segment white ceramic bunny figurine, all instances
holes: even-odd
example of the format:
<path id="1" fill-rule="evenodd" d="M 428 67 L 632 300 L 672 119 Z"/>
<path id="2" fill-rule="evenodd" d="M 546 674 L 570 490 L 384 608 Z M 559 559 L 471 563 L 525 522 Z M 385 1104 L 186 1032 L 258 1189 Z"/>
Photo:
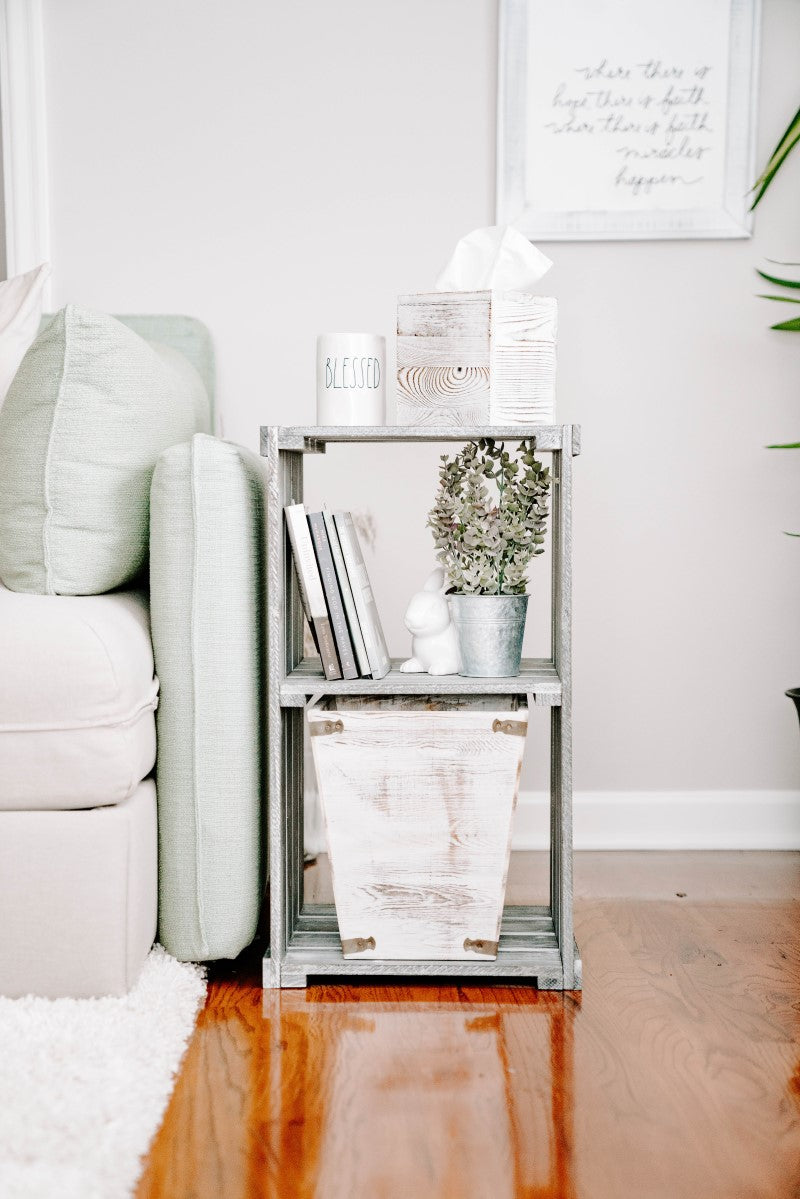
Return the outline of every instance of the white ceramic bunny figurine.
<path id="1" fill-rule="evenodd" d="M 401 672 L 426 672 L 432 675 L 458 674 L 460 667 L 460 654 L 456 630 L 452 623 L 448 602 L 445 596 L 445 571 L 440 567 L 432 572 L 421 591 L 412 596 L 404 618 L 404 623 L 412 635 L 412 657 L 400 666 Z"/>

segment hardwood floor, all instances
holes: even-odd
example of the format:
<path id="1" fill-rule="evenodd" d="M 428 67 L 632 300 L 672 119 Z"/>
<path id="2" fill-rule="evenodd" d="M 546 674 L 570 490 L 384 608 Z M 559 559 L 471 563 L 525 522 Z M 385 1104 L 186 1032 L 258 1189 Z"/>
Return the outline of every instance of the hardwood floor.
<path id="1" fill-rule="evenodd" d="M 792 1199 L 800 1197 L 800 854 L 615 854 L 576 855 L 576 925 L 586 978 L 582 995 L 539 994 L 534 989 L 439 986 L 315 986 L 299 992 L 262 993 L 257 956 L 214 969 L 208 999 L 138 1190 L 138 1199 L 456 1199 Z M 547 889 L 543 864 L 537 855 L 515 855 L 508 899 L 536 901 Z M 307 873 L 307 889 L 319 895 L 328 890 L 324 864 Z"/>

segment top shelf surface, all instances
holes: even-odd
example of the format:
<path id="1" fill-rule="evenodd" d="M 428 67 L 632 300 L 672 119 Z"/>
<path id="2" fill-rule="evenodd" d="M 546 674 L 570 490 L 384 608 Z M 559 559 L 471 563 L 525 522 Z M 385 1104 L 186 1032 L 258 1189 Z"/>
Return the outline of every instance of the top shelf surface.
<path id="1" fill-rule="evenodd" d="M 405 426 L 401 425 L 369 426 L 310 426 L 276 427 L 278 449 L 312 453 L 323 452 L 327 443 L 431 443 L 452 441 L 461 442 L 483 438 L 492 438 L 496 440 L 518 440 L 535 437 L 538 451 L 559 451 L 570 442 L 573 456 L 580 452 L 580 425 L 540 425 L 486 426 Z M 261 429 L 261 443 L 262 455 L 268 451 L 270 427 L 264 425 Z"/>

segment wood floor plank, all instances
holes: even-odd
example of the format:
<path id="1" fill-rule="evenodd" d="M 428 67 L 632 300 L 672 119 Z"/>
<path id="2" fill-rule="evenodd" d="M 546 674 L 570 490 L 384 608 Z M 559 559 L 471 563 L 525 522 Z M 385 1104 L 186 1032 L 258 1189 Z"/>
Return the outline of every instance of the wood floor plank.
<path id="1" fill-rule="evenodd" d="M 743 922 L 766 930 L 771 912 L 736 905 L 739 918 L 723 941 L 693 909 L 655 901 L 634 907 L 627 901 L 604 901 L 580 924 L 584 958 L 593 980 L 584 995 L 576 1056 L 576 1176 L 579 1193 L 655 1197 L 701 1195 L 740 1197 L 795 1196 L 800 1188 L 800 1126 L 796 1107 L 785 1104 L 786 1088 L 797 1058 L 800 1035 L 796 1013 L 787 1028 L 775 1017 L 770 997 L 776 978 L 773 969 L 755 949 L 736 957 L 732 933 Z M 579 1099 L 582 1084 L 603 1095 L 596 1112 Z M 800 997 L 800 975 L 788 970 L 781 975 L 786 991 Z M 591 1164 L 592 1191 L 584 1168 Z"/>
<path id="2" fill-rule="evenodd" d="M 316 986 L 298 992 L 262 993 L 257 951 L 234 964 L 214 968 L 208 999 L 138 1189 L 140 1199 L 512 1199 L 799 1199 L 800 1179 L 800 854 L 608 854 L 579 856 L 576 926 L 584 963 L 585 991 L 576 997 L 519 988 L 442 985 Z M 515 899 L 536 902 L 519 874 Z M 320 903 L 328 900 L 323 880 L 314 892 Z"/>

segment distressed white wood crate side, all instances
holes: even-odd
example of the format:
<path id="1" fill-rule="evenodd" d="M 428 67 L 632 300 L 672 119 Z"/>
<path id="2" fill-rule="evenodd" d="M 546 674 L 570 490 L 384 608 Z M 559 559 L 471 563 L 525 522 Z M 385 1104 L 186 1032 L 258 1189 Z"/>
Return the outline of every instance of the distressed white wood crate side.
<path id="1" fill-rule="evenodd" d="M 318 784 L 326 822 L 336 909 L 344 956 L 398 960 L 469 960 L 496 956 L 508 869 L 512 817 L 517 797 L 528 715 L 524 698 L 439 696 L 376 698 L 327 697 L 307 710 Z"/>
<path id="2" fill-rule="evenodd" d="M 554 419 L 557 321 L 556 299 L 519 292 L 478 291 L 407 295 L 398 298 L 397 337 L 397 387 L 396 420 L 399 425 L 444 425 L 552 423 Z"/>

